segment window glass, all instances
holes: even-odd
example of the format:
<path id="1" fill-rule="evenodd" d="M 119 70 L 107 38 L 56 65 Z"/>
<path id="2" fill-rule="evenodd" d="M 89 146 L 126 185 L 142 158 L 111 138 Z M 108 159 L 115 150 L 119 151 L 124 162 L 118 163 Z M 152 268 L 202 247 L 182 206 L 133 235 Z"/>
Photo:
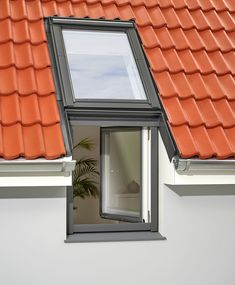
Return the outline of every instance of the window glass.
<path id="1" fill-rule="evenodd" d="M 102 136 L 103 149 L 102 153 L 103 157 L 102 163 L 103 167 L 102 172 L 102 200 L 103 198 L 102 204 L 103 208 L 101 212 L 117 215 L 141 218 L 141 193 L 142 189 L 141 176 L 141 129 L 121 129 L 103 129 L 103 138 Z"/>
<path id="2" fill-rule="evenodd" d="M 146 96 L 129 42 L 127 35 L 123 32 L 92 31 L 90 30 L 63 30 L 63 35 L 72 84 L 75 99 L 102 99 L 107 100 L 111 99 L 118 100 L 146 100 Z"/>

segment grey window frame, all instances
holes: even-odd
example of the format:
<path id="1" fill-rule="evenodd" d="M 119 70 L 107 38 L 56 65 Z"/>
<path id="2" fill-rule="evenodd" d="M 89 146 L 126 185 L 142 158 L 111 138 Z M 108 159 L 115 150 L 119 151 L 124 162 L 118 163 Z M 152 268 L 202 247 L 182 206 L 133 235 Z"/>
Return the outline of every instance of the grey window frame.
<path id="1" fill-rule="evenodd" d="M 48 41 L 56 92 L 57 100 L 62 120 L 62 129 L 66 146 L 67 154 L 71 155 L 73 146 L 72 137 L 70 131 L 70 126 L 74 123 L 91 125 L 93 124 L 100 125 L 106 123 L 110 126 L 127 126 L 131 127 L 136 126 L 141 127 L 146 126 L 151 128 L 151 153 L 156 159 L 151 159 L 151 223 L 136 223 L 113 225 L 79 225 L 73 224 L 73 198 L 72 187 L 67 187 L 67 238 L 64 242 L 87 242 L 112 241 L 161 240 L 166 239 L 159 233 L 158 220 L 158 132 L 165 132 L 164 118 L 161 109 L 161 105 L 156 95 L 158 92 L 151 74 L 135 28 L 135 23 L 132 21 L 115 21 L 84 19 L 53 17 L 45 18 L 45 23 Z M 68 66 L 65 56 L 65 51 L 62 39 L 62 29 L 78 29 L 78 27 L 85 29 L 119 31 L 123 31 L 127 33 L 135 59 L 139 58 L 137 64 L 138 70 L 149 102 L 138 102 L 135 100 L 130 100 L 123 102 L 119 100 L 86 100 L 79 102 L 73 102 L 71 83 L 68 72 Z M 172 141 L 169 140 L 169 149 L 173 152 Z"/>
<path id="2" fill-rule="evenodd" d="M 55 56 L 55 67 L 56 65 L 58 79 L 60 83 L 60 90 L 63 100 L 64 106 L 78 108 L 112 108 L 117 109 L 121 108 L 128 109 L 161 109 L 160 103 L 156 95 L 156 87 L 152 78 L 147 61 L 141 46 L 139 37 L 135 28 L 135 23 L 132 21 L 113 21 L 103 20 L 81 19 L 53 17 L 47 19 L 46 24 L 47 30 L 50 35 L 50 39 Z M 134 56 L 146 96 L 148 100 L 123 100 L 111 99 L 107 100 L 101 99 L 82 99 L 76 100 L 73 91 L 72 84 L 67 59 L 65 46 L 63 40 L 62 30 L 67 30 L 65 29 L 104 31 L 118 31 L 126 33 Z"/>

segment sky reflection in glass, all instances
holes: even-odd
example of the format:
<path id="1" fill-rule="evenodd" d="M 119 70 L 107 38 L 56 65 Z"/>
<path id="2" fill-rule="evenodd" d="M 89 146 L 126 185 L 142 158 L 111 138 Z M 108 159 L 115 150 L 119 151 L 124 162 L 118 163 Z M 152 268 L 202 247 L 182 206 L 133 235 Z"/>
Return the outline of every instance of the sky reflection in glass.
<path id="1" fill-rule="evenodd" d="M 78 31 L 68 30 L 64 30 L 63 33 L 72 83 L 75 97 L 77 99 L 104 99 L 133 100 L 146 100 L 145 93 L 129 43 L 126 33 L 116 32 Z"/>

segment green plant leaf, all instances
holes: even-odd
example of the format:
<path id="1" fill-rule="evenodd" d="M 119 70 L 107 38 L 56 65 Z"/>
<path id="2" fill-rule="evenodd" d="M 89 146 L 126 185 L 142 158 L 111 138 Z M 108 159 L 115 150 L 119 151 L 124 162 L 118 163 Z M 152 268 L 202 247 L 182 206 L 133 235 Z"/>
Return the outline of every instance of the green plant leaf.
<path id="1" fill-rule="evenodd" d="M 82 140 L 77 144 L 73 147 L 73 149 L 77 149 L 82 148 L 87 150 L 91 150 L 93 149 L 95 145 L 92 140 L 91 138 L 85 138 Z"/>

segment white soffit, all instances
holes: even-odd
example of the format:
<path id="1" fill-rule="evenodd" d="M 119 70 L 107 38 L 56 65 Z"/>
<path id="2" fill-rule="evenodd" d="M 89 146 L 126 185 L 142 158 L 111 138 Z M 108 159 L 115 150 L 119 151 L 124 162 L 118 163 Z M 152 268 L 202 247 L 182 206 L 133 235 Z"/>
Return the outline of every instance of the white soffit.
<path id="1" fill-rule="evenodd" d="M 0 159 L 0 187 L 11 187 L 34 186 L 68 186 L 72 184 L 72 171 L 75 167 L 76 161 L 72 160 L 72 157 L 65 157 L 60 159 L 52 160 L 40 159 L 30 160 L 26 160 L 21 158 L 13 160 L 8 160 Z"/>

